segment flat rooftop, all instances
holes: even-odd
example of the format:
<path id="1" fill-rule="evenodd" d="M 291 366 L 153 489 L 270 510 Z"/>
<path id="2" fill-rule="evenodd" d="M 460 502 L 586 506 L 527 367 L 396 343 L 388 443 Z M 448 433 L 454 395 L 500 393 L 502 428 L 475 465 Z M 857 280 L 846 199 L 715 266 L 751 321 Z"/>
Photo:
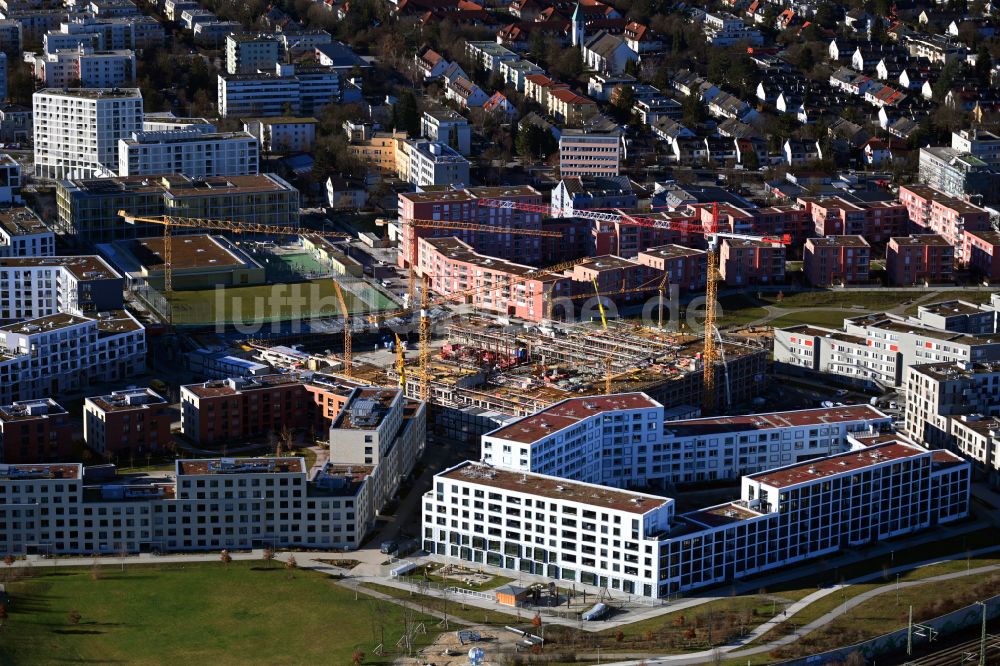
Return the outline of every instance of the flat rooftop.
<path id="1" fill-rule="evenodd" d="M 528 444 L 545 438 L 564 428 L 569 427 L 583 420 L 602 413 L 616 411 L 659 407 L 661 404 L 641 393 L 626 393 L 622 394 L 593 396 L 567 399 L 534 414 L 520 419 L 508 425 L 486 434 L 492 437 Z"/>
<path id="2" fill-rule="evenodd" d="M 327 463 L 325 467 L 315 475 L 309 487 L 309 493 L 330 496 L 341 496 L 352 497 L 357 495 L 367 479 L 374 471 L 375 465 L 351 465 Z"/>
<path id="3" fill-rule="evenodd" d="M 871 405 L 853 405 L 841 407 L 824 408 L 735 416 L 712 417 L 668 422 L 665 426 L 665 433 L 677 438 L 715 434 L 797 427 L 832 425 L 873 420 L 881 420 L 890 421 L 889 417 Z"/>
<path id="4" fill-rule="evenodd" d="M 42 398 L 44 399 L 26 400 L 18 401 L 6 406 L 0 406 L 0 421 L 9 422 L 22 421 L 43 418 L 52 415 L 67 414 L 66 409 L 50 398 Z"/>
<path id="5" fill-rule="evenodd" d="M 795 326 L 784 330 L 790 333 L 794 333 L 809 337 L 819 337 L 828 338 L 848 343 L 867 346 L 867 339 L 863 337 L 849 334 L 839 330 L 822 328 L 806 325 Z"/>
<path id="6" fill-rule="evenodd" d="M 304 458 L 298 457 L 284 457 L 282 458 L 225 458 L 194 460 L 177 460 L 177 476 L 206 475 L 252 474 L 306 473 Z"/>
<path id="7" fill-rule="evenodd" d="M 953 300 L 919 306 L 919 311 L 944 316 L 983 314 L 993 315 L 994 311 L 986 310 L 975 304 L 959 300 Z"/>
<path id="8" fill-rule="evenodd" d="M 811 238 L 806 241 L 817 247 L 870 247 L 869 243 L 861 236 L 857 235 L 836 235 L 817 238 Z"/>
<path id="9" fill-rule="evenodd" d="M 244 378 L 238 378 L 235 382 L 231 380 L 214 380 L 196 384 L 187 385 L 183 387 L 198 397 L 205 398 L 236 395 L 243 392 L 258 390 L 265 390 L 277 387 L 300 384 L 300 378 L 290 374 L 270 374 Z"/>
<path id="10" fill-rule="evenodd" d="M 30 335 L 50 332 L 82 324 L 90 323 L 91 319 L 66 313 L 54 314 L 19 322 L 6 326 L 1 330 L 20 335 Z"/>
<path id="11" fill-rule="evenodd" d="M 20 464 L 0 465 L 0 480 L 39 479 L 82 479 L 82 465 L 78 463 L 64 463 L 62 464 Z"/>
<path id="12" fill-rule="evenodd" d="M 639 255 L 645 255 L 653 257 L 668 259 L 678 258 L 682 258 L 690 256 L 704 255 L 706 251 L 679 245 L 665 245 L 649 248 L 640 252 Z"/>
<path id="13" fill-rule="evenodd" d="M 443 478 L 467 481 L 494 488 L 541 496 L 550 499 L 574 502 L 599 508 L 616 510 L 639 514 L 644 514 L 671 501 L 665 498 L 603 486 L 582 483 L 544 475 L 500 469 L 481 463 L 467 461 L 439 475 Z"/>
<path id="14" fill-rule="evenodd" d="M 215 238 L 206 234 L 172 236 L 172 264 L 174 271 L 197 269 L 232 269 L 246 266 L 246 262 L 225 247 Z M 165 241 L 163 237 L 150 237 L 128 241 L 122 244 L 140 263 L 148 271 L 163 271 Z"/>
<path id="15" fill-rule="evenodd" d="M 400 390 L 394 389 L 363 388 L 355 390 L 330 427 L 334 429 L 374 430 L 378 428 L 388 413 L 393 403 L 400 394 Z"/>
<path id="16" fill-rule="evenodd" d="M 894 237 L 890 238 L 890 242 L 894 242 L 898 245 L 915 245 L 945 247 L 951 247 L 951 244 L 942 236 L 938 234 L 913 234 L 906 236 Z"/>
<path id="17" fill-rule="evenodd" d="M 287 191 L 291 191 L 291 187 L 273 175 L 265 174 L 238 176 L 215 177 L 200 179 L 194 179 L 177 174 L 156 177 L 146 176 L 134 176 L 99 179 L 87 179 L 71 180 L 72 187 L 84 195 L 118 197 L 122 192 L 145 193 L 161 193 L 170 198 L 193 197 Z"/>
<path id="18" fill-rule="evenodd" d="M 141 330 L 145 327 L 130 314 L 124 310 L 111 310 L 98 313 L 93 319 L 97 320 L 99 334 L 103 336 L 107 336 Z"/>
<path id="19" fill-rule="evenodd" d="M 635 267 L 639 264 L 631 260 L 621 257 L 612 255 L 602 255 L 574 265 L 574 270 L 578 268 L 592 270 L 601 272 L 603 271 L 616 270 Z"/>
<path id="20" fill-rule="evenodd" d="M 34 257 L 8 257 L 0 258 L 0 268 L 63 267 L 79 280 L 93 280 L 121 278 L 101 257 L 94 255 L 86 255 L 84 256 Z"/>
<path id="21" fill-rule="evenodd" d="M 820 479 L 855 471 L 890 461 L 922 456 L 926 451 L 916 446 L 900 442 L 894 442 L 871 447 L 861 450 L 806 462 L 749 476 L 752 480 L 777 488 L 785 488 Z"/>
<path id="22" fill-rule="evenodd" d="M 430 238 L 421 238 L 420 242 L 426 243 L 432 246 L 436 251 L 450 259 L 475 265 L 490 270 L 518 276 L 526 276 L 539 270 L 530 266 L 519 264 L 503 259 L 480 254 L 471 249 L 471 246 L 455 237 L 432 237 Z"/>
<path id="23" fill-rule="evenodd" d="M 993 245 L 1000 245 L 1000 231 L 989 230 L 987 231 L 973 231 L 965 230 L 965 233 L 976 237 L 986 243 Z"/>
<path id="24" fill-rule="evenodd" d="M 925 374 L 936 380 L 945 380 L 971 376 L 975 374 L 1000 373 L 1000 362 L 983 362 L 968 364 L 961 364 L 953 362 L 940 362 L 935 363 L 910 365 L 910 368 L 915 372 Z"/>
<path id="25" fill-rule="evenodd" d="M 0 225 L 6 232 L 10 236 L 25 236 L 45 233 L 49 232 L 49 228 L 29 209 L 21 207 L 0 210 Z"/>
<path id="26" fill-rule="evenodd" d="M 141 99 L 141 91 L 137 88 L 74 88 L 70 89 L 56 88 L 46 88 L 36 92 L 36 94 L 56 95 L 60 96 L 69 97 L 91 99 L 128 98 L 136 98 Z"/>
<path id="27" fill-rule="evenodd" d="M 109 395 L 90 397 L 86 399 L 105 412 L 119 412 L 143 409 L 150 405 L 164 405 L 168 402 L 150 389 L 135 389 L 131 390 L 116 391 Z"/>
<path id="28" fill-rule="evenodd" d="M 973 346 L 978 345 L 1000 343 L 1000 337 L 995 338 L 974 336 L 966 334 L 934 329 L 916 322 L 901 321 L 875 315 L 868 315 L 847 319 L 853 324 L 863 326 L 869 326 L 890 332 L 917 335 L 942 341 Z"/>
<path id="29" fill-rule="evenodd" d="M 714 506 L 684 514 L 681 518 L 709 528 L 721 526 L 765 515 L 746 507 L 736 502 L 730 502 L 725 504 Z"/>

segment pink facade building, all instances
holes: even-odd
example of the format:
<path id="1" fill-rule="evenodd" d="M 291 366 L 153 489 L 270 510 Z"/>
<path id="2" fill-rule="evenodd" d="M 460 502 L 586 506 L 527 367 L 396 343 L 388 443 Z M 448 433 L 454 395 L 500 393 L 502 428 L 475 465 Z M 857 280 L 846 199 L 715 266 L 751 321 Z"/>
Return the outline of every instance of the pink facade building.
<path id="1" fill-rule="evenodd" d="M 418 249 L 414 241 L 419 238 L 458 237 L 470 245 L 476 252 L 513 261 L 535 263 L 541 261 L 543 249 L 541 237 L 518 234 L 503 233 L 505 228 L 539 230 L 542 226 L 541 213 L 489 206 L 479 204 L 479 199 L 493 199 L 540 205 L 546 203 L 541 193 L 529 186 L 511 186 L 507 187 L 478 187 L 465 189 L 409 193 L 400 193 L 398 200 L 398 217 L 401 224 L 401 249 L 398 260 L 400 267 L 408 266 Z M 419 225 L 420 221 L 446 221 L 472 223 L 487 226 L 496 230 L 491 232 L 439 228 Z"/>
<path id="2" fill-rule="evenodd" d="M 656 247 L 651 247 L 637 255 L 635 260 L 658 271 L 668 273 L 668 285 L 677 285 L 680 291 L 696 291 L 705 289 L 707 268 L 705 250 L 686 247 L 679 245 L 663 245 Z"/>
<path id="3" fill-rule="evenodd" d="M 565 318 L 576 305 L 595 295 L 594 280 L 599 292 L 617 303 L 640 301 L 656 292 L 662 271 L 635 261 L 608 255 L 595 257 L 559 273 L 539 273 L 533 267 L 475 253 L 467 243 L 455 238 L 420 238 L 418 273 L 427 276 L 430 290 L 439 295 L 447 296 L 464 293 L 464 301 L 482 311 L 537 322 L 547 318 L 550 299 L 554 302 L 554 317 Z"/>
<path id="4" fill-rule="evenodd" d="M 985 231 L 991 229 L 988 211 L 929 187 L 923 186 L 902 186 L 899 190 L 899 200 L 907 208 L 911 232 L 926 234 L 931 233 L 940 235 L 955 248 L 956 259 L 963 262 L 964 231 Z"/>
<path id="5" fill-rule="evenodd" d="M 869 281 L 871 250 L 869 243 L 861 235 L 844 235 L 806 239 L 803 251 L 803 272 L 808 283 L 814 286 L 826 286 L 838 284 L 863 284 Z"/>
<path id="6" fill-rule="evenodd" d="M 914 234 L 909 236 L 895 237 L 891 239 L 886 248 L 886 274 L 890 284 L 904 286 L 922 283 L 940 283 L 953 281 L 954 274 L 955 248 L 940 234 Z"/>
<path id="7" fill-rule="evenodd" d="M 803 197 L 797 201 L 804 207 L 812 221 L 812 231 L 816 237 L 851 235 L 863 236 L 870 244 L 886 243 L 891 237 L 905 233 L 907 229 L 907 209 L 898 202 L 876 202 L 868 203 L 852 202 L 840 197 L 817 198 Z"/>
<path id="8" fill-rule="evenodd" d="M 964 265 L 979 276 L 992 281 L 1000 279 L 1000 232 L 991 230 L 987 231 L 971 231 L 965 230 L 963 237 L 963 249 L 961 254 Z"/>
<path id="9" fill-rule="evenodd" d="M 784 282 L 785 277 L 785 248 L 782 244 L 759 241 L 724 239 L 721 245 L 719 255 L 719 273 L 727 286 L 738 286 L 754 284 L 768 284 Z"/>

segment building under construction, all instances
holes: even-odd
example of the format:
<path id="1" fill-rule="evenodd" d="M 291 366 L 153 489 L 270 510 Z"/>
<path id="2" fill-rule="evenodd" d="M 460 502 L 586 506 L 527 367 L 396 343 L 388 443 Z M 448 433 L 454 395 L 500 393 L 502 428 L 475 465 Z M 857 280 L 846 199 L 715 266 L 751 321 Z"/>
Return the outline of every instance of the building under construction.
<path id="1" fill-rule="evenodd" d="M 563 399 L 576 396 L 642 391 L 668 408 L 701 405 L 704 376 L 702 362 L 703 341 L 701 337 L 661 331 L 625 321 L 609 321 L 606 328 L 589 323 L 552 327 L 528 327 L 504 325 L 491 319 L 471 318 L 449 324 L 446 344 L 432 356 L 427 370 L 431 402 L 440 407 L 435 423 L 440 434 L 461 439 L 477 436 L 510 418 L 531 414 Z M 750 401 L 764 388 L 768 350 L 749 342 L 723 339 L 721 357 L 717 367 L 717 404 L 724 409 Z M 419 380 L 415 367 L 406 374 L 407 395 L 417 395 Z M 399 381 L 396 369 L 388 371 L 390 381 Z"/>

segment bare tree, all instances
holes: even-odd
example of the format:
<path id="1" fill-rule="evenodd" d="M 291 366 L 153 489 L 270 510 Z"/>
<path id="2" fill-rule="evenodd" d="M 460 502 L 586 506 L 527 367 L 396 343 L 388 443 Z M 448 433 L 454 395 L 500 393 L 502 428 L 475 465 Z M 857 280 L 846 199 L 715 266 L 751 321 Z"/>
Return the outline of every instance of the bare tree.
<path id="1" fill-rule="evenodd" d="M 81 614 L 76 610 L 74 609 L 68 612 L 67 618 L 70 624 L 74 625 L 78 625 L 82 618 Z"/>
<path id="2" fill-rule="evenodd" d="M 289 454 L 293 451 L 294 435 L 291 429 L 286 425 L 284 425 L 281 430 L 279 440 L 278 449 L 275 456 L 279 457 L 282 455 L 282 451 L 287 454 Z"/>
<path id="3" fill-rule="evenodd" d="M 294 571 L 297 567 L 297 562 L 294 555 L 289 555 L 289 557 L 285 564 L 286 569 L 290 578 L 294 575 Z"/>
<path id="4" fill-rule="evenodd" d="M 228 567 L 232 560 L 232 558 L 228 551 L 229 550 L 221 550 L 220 559 L 221 562 Z"/>
<path id="5" fill-rule="evenodd" d="M 275 557 L 274 551 L 269 547 L 265 547 L 262 554 L 262 558 L 266 563 L 268 568 L 271 568 L 272 563 Z"/>
<path id="6" fill-rule="evenodd" d="M 365 657 L 365 653 L 360 649 L 355 649 L 352 655 L 352 664 L 355 666 L 360 666 L 363 664 Z"/>

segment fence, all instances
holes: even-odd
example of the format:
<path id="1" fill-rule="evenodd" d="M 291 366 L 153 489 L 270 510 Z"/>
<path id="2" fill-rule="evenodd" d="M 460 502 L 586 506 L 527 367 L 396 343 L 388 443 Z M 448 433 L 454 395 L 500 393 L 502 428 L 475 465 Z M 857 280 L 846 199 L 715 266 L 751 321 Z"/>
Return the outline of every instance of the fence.
<path id="1" fill-rule="evenodd" d="M 876 658 L 884 655 L 905 653 L 907 642 L 908 629 L 902 629 L 897 631 L 882 635 L 861 643 L 818 654 L 782 662 L 783 666 L 817 666 L 830 663 L 842 663 L 851 654 L 857 652 L 862 654 L 868 662 L 874 662 Z M 975 603 L 944 615 L 919 623 L 923 626 L 929 626 L 942 636 L 954 633 L 973 626 L 978 626 L 982 620 L 982 605 Z M 1000 594 L 985 601 L 987 617 L 989 621 L 1000 616 Z M 914 643 L 925 638 L 917 638 L 915 633 Z"/>

